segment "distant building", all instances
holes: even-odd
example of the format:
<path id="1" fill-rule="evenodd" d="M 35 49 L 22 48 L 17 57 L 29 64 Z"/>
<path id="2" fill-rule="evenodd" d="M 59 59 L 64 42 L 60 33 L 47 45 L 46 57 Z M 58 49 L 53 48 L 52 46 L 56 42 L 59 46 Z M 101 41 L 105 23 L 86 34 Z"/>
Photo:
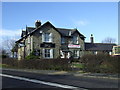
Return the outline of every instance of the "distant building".
<path id="1" fill-rule="evenodd" d="M 82 57 L 85 53 L 93 53 L 97 54 L 99 52 L 103 52 L 111 54 L 112 50 L 112 47 L 116 45 L 114 44 L 110 44 L 98 43 L 94 43 L 94 39 L 92 34 L 90 38 L 91 42 L 90 43 L 86 43 L 85 40 L 85 36 L 80 33 L 77 29 L 73 29 L 57 28 L 54 26 L 49 22 L 47 22 L 42 25 L 40 21 L 38 19 L 35 23 L 35 27 L 27 27 L 26 25 L 26 30 L 23 30 L 21 36 L 21 37 L 16 43 L 18 46 L 17 50 L 16 50 L 18 54 L 17 56 L 19 60 L 23 59 L 27 56 L 31 54 L 30 53 L 34 52 L 35 55 L 39 56 L 39 58 L 43 59 L 60 58 L 78 58 Z"/>
<path id="2" fill-rule="evenodd" d="M 88 53 L 96 54 L 101 53 L 105 53 L 111 55 L 113 54 L 113 50 L 112 52 L 113 46 L 116 46 L 116 44 L 110 43 L 94 43 L 94 39 L 92 34 L 90 38 L 91 42 L 90 43 L 86 42 L 85 43 L 85 52 Z"/>
<path id="3" fill-rule="evenodd" d="M 120 56 L 120 46 L 119 45 L 117 46 L 113 46 L 113 56 Z"/>

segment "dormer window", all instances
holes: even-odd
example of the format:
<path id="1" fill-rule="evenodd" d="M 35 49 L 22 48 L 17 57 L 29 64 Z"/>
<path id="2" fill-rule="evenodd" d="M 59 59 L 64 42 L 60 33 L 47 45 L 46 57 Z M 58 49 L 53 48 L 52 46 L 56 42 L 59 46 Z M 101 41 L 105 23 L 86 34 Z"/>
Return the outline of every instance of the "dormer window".
<path id="1" fill-rule="evenodd" d="M 65 38 L 63 36 L 61 39 L 61 43 L 64 44 L 65 42 Z"/>
<path id="2" fill-rule="evenodd" d="M 70 30 L 69 32 L 69 36 L 71 36 L 72 32 Z"/>

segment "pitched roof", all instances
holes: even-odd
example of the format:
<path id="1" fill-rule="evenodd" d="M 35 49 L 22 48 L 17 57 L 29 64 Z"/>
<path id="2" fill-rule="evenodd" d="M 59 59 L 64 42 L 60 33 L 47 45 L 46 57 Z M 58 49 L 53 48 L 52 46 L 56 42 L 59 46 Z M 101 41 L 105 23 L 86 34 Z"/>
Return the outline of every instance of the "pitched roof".
<path id="1" fill-rule="evenodd" d="M 27 34 L 28 33 L 30 33 L 36 28 L 32 27 L 26 27 Z"/>
<path id="2" fill-rule="evenodd" d="M 59 28 L 55 28 L 64 36 L 69 36 L 69 34 L 70 30 L 72 35 L 74 31 L 75 33 L 75 29 L 71 29 Z"/>
<path id="3" fill-rule="evenodd" d="M 60 28 L 56 28 L 61 34 L 61 35 L 65 36 L 69 36 L 70 31 L 71 33 L 71 35 L 75 32 L 77 31 L 78 32 L 80 36 L 81 37 L 85 38 L 84 35 L 83 35 L 79 32 L 78 31 L 77 29 L 70 29 Z"/>
<path id="4" fill-rule="evenodd" d="M 26 35 L 26 31 L 22 31 L 21 37 L 24 37 L 22 36 Z"/>
<path id="5" fill-rule="evenodd" d="M 38 28 L 42 28 L 44 26 L 49 24 L 50 25 L 62 35 L 65 36 L 69 36 L 69 32 L 71 31 L 71 35 L 72 34 L 77 31 L 82 39 L 86 38 L 83 36 L 85 35 L 83 35 L 76 29 L 69 29 L 59 28 L 55 28 L 48 20 L 47 22 L 37 28 L 31 27 L 26 27 L 26 36 L 23 37 L 17 41 L 16 42 L 22 41 L 21 40 L 29 35 L 33 34 L 34 32 L 38 30 Z"/>
<path id="6" fill-rule="evenodd" d="M 85 50 L 96 51 L 111 51 L 114 45 L 115 47 L 116 45 L 117 44 L 110 43 L 85 43 Z"/>

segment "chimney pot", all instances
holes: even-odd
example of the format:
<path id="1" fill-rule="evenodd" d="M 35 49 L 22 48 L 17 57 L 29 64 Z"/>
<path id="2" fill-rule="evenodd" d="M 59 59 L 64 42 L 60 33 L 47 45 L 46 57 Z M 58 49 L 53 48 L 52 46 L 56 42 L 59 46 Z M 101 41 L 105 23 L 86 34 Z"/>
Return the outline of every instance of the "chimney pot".
<path id="1" fill-rule="evenodd" d="M 94 43 L 94 38 L 92 33 L 90 39 L 91 43 Z"/>
<path id="2" fill-rule="evenodd" d="M 37 29 L 40 25 L 41 27 L 41 23 L 40 20 L 36 20 L 35 22 L 35 26 Z"/>

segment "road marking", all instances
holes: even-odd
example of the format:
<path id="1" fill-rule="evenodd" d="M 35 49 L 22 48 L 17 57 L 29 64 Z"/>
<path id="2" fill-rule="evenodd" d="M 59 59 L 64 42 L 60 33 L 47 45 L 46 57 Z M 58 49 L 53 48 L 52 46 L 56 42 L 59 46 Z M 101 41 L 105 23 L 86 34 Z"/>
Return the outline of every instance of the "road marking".
<path id="1" fill-rule="evenodd" d="M 17 76 L 8 75 L 4 74 L 0 74 L 0 76 L 2 76 L 15 79 L 27 81 L 35 83 L 43 84 L 57 87 L 71 89 L 76 89 L 77 90 L 79 88 L 79 90 L 87 90 L 82 88 L 81 88 L 72 86 L 59 84 L 55 83 L 47 82 L 38 80 L 26 78 Z"/>

